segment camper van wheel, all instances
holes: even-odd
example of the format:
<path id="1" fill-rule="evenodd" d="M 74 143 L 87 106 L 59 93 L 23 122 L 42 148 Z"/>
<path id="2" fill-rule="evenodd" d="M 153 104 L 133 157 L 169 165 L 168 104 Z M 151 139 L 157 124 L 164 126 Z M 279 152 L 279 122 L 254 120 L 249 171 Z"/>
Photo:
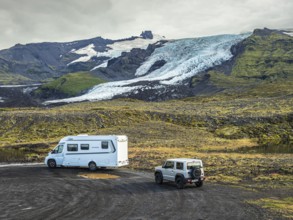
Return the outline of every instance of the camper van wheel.
<path id="1" fill-rule="evenodd" d="M 52 159 L 48 160 L 48 164 L 47 162 L 49 168 L 56 168 L 56 161 Z"/>
<path id="2" fill-rule="evenodd" d="M 92 171 L 96 171 L 97 169 L 96 163 L 94 162 L 90 162 L 89 165 L 89 170 Z"/>

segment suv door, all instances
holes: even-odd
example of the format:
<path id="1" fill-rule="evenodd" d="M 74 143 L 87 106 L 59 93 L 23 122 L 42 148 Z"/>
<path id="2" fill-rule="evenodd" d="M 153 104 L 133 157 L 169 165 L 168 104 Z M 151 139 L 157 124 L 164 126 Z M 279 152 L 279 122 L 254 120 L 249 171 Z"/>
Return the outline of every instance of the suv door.
<path id="1" fill-rule="evenodd" d="M 163 178 L 167 180 L 173 181 L 174 179 L 174 168 L 175 162 L 173 161 L 166 161 L 165 165 L 163 166 L 164 170 L 163 174 Z"/>

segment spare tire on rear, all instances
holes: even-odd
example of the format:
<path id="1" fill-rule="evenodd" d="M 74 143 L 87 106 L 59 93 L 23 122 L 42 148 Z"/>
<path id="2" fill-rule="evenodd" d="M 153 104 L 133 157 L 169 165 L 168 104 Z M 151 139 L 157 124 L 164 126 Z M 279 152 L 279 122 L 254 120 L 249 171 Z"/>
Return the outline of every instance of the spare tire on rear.
<path id="1" fill-rule="evenodd" d="M 194 167 L 191 171 L 191 176 L 193 179 L 197 179 L 201 177 L 202 171 L 201 173 L 201 168 L 198 167 Z"/>

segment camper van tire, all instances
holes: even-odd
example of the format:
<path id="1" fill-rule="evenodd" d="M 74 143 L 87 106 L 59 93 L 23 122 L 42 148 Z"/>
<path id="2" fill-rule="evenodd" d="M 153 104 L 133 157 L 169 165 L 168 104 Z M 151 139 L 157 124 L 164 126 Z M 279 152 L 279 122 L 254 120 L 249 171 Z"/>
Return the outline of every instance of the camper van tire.
<path id="1" fill-rule="evenodd" d="M 89 165 L 89 170 L 92 171 L 96 171 L 97 169 L 96 163 L 94 162 L 90 162 Z"/>
<path id="2" fill-rule="evenodd" d="M 49 160 L 48 161 L 48 167 L 51 168 L 56 168 L 56 161 L 52 159 L 51 159 Z"/>

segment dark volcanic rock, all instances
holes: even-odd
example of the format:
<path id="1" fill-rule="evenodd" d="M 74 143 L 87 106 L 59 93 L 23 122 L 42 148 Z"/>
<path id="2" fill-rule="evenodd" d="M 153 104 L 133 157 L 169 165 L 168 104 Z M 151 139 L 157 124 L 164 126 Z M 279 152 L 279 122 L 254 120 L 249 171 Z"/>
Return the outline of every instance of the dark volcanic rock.
<path id="1" fill-rule="evenodd" d="M 39 106 L 41 105 L 37 99 L 33 99 L 30 95 L 30 94 L 23 91 L 27 88 L 29 87 L 14 87 L 4 88 L 0 87 L 0 98 L 1 96 L 0 103 L 0 107 L 24 107 Z"/>
<path id="2" fill-rule="evenodd" d="M 65 43 L 35 43 L 23 45 L 22 44 L 18 44 L 8 49 L 2 50 L 0 52 L 0 72 L 18 74 L 28 78 L 34 81 L 38 81 L 49 78 L 62 76 L 62 75 L 71 71 L 79 70 L 83 70 L 86 68 L 90 68 L 97 64 L 89 64 L 85 68 L 84 66 L 68 65 L 72 61 L 84 55 L 72 53 L 72 49 L 77 50 L 92 44 L 94 45 L 96 51 L 102 52 L 106 50 L 106 45 L 114 42 L 114 41 L 98 37 L 95 38 L 84 40 Z"/>
<path id="3" fill-rule="evenodd" d="M 140 36 L 145 39 L 153 39 L 153 35 L 151 31 L 143 31 Z"/>
<path id="4" fill-rule="evenodd" d="M 283 34 L 283 31 L 278 30 L 274 30 L 266 28 L 262 29 L 255 29 L 253 32 L 254 35 L 262 36 L 262 37 L 271 35 L 272 33 Z"/>
<path id="5" fill-rule="evenodd" d="M 132 49 L 130 52 L 123 52 L 120 57 L 114 58 L 108 61 L 108 63 L 107 68 L 99 68 L 94 71 L 93 70 L 94 74 L 106 80 L 107 81 L 113 81 L 130 79 L 135 78 L 135 73 L 137 69 L 153 52 L 156 48 L 162 46 L 162 44 L 158 44 L 154 45 L 149 45 L 146 50 L 137 48 Z M 162 61 L 161 64 L 162 66 Z"/>
<path id="6" fill-rule="evenodd" d="M 164 60 L 159 60 L 155 62 L 150 68 L 146 74 L 150 73 L 158 69 L 159 69 L 166 64 L 166 61 Z"/>

